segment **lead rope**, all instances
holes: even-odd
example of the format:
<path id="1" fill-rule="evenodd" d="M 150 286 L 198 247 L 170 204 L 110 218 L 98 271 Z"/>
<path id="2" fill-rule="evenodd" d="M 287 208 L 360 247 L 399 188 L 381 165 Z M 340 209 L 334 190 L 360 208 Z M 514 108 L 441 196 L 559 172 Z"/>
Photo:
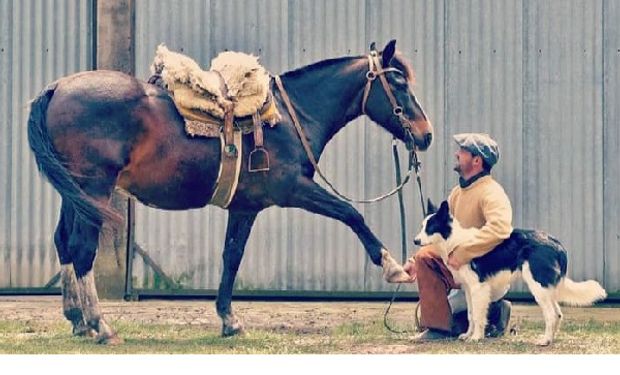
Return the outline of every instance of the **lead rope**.
<path id="1" fill-rule="evenodd" d="M 409 168 L 413 167 L 415 171 L 421 203 L 423 217 L 426 217 L 426 210 L 424 204 L 424 200 L 421 182 L 420 171 L 421 165 L 416 152 L 412 150 L 412 153 L 409 158 Z M 399 203 L 401 222 L 401 240 L 403 259 L 406 259 L 406 232 L 405 211 L 404 200 L 402 195 L 402 191 L 399 191 Z M 387 330 L 393 333 L 400 334 L 410 333 L 406 330 L 401 331 L 393 328 L 388 324 L 387 316 L 400 288 L 403 284 L 399 284 L 393 293 L 392 297 L 384 314 L 384 325 Z M 400 161 L 397 148 L 395 142 L 393 142 L 393 154 L 397 184 L 400 184 L 401 175 L 400 174 Z M 414 322 L 416 329 L 419 328 L 418 310 L 419 304 L 414 313 Z"/>

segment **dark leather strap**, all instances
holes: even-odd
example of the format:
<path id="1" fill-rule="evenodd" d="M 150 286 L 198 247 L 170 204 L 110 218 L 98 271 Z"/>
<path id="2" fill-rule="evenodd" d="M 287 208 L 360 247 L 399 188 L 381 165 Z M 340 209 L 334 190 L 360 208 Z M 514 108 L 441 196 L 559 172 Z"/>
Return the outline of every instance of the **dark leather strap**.
<path id="1" fill-rule="evenodd" d="M 254 126 L 254 144 L 255 148 L 262 148 L 263 146 L 263 136 L 262 121 L 260 117 L 260 114 L 261 113 L 257 112 L 252 115 Z"/>
<path id="2" fill-rule="evenodd" d="M 230 103 L 225 104 L 224 123 L 224 140 L 226 146 L 233 144 L 233 133 L 234 111 L 234 104 Z"/>

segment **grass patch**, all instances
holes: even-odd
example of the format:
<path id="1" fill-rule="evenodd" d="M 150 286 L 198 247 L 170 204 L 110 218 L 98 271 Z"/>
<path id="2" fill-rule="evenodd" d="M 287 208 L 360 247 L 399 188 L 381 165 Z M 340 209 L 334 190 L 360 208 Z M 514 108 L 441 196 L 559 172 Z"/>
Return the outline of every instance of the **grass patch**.
<path id="1" fill-rule="evenodd" d="M 392 334 L 385 329 L 381 320 L 347 322 L 329 329 L 307 332 L 275 328 L 271 329 L 249 329 L 244 335 L 224 339 L 215 331 L 199 325 L 159 324 L 147 324 L 124 321 L 111 322 L 125 340 L 125 344 L 116 347 L 97 345 L 92 338 L 72 337 L 69 322 L 48 323 L 15 321 L 0 321 L 0 353 L 8 354 L 187 354 L 308 354 L 351 353 L 454 353 L 482 354 L 501 353 L 528 354 L 583 354 L 587 353 L 608 354 L 620 354 L 620 322 L 602 322 L 591 320 L 565 323 L 552 347 L 540 348 L 533 344 L 544 328 L 542 322 L 521 320 L 517 322 L 519 334 L 498 339 L 490 339 L 477 343 L 465 343 L 458 341 L 418 344 L 411 343 L 410 334 Z"/>

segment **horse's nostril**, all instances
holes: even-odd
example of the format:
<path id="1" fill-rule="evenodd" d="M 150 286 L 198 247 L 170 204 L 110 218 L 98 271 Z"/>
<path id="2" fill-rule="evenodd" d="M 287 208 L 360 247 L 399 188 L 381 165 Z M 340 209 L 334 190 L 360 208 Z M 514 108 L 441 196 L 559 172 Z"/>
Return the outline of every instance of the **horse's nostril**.
<path id="1" fill-rule="evenodd" d="M 427 146 L 431 146 L 430 145 L 432 142 L 433 134 L 431 133 L 429 133 L 425 135 L 424 139 Z"/>

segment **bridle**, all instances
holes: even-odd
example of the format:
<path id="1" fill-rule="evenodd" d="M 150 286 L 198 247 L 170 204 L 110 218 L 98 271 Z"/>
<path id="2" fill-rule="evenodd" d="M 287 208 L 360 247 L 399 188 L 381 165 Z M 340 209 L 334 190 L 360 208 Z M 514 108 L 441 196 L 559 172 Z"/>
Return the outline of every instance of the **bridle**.
<path id="1" fill-rule="evenodd" d="M 404 179 L 395 188 L 388 192 L 372 199 L 353 199 L 339 192 L 321 171 L 311 149 L 310 145 L 298 119 L 289 97 L 285 89 L 279 76 L 275 75 L 275 82 L 280 92 L 308 158 L 317 173 L 321 178 L 337 196 L 349 202 L 368 204 L 380 201 L 389 197 L 400 191 L 406 184 L 409 180 L 413 171 L 415 170 L 419 184 L 421 185 L 419 173 L 419 168 L 421 164 L 413 147 L 409 152 L 409 167 Z M 373 83 L 378 77 L 392 106 L 392 114 L 397 117 L 401 125 L 409 137 L 413 139 L 410 122 L 408 118 L 404 115 L 402 106 L 399 105 L 385 76 L 386 72 L 396 72 L 404 76 L 403 72 L 396 68 L 390 67 L 383 69 L 379 61 L 377 51 L 373 50 L 368 54 L 369 69 L 365 76 L 367 80 L 362 99 L 362 113 L 366 115 L 366 107 L 369 94 Z M 415 102 L 417 103 L 417 99 L 413 96 Z"/>
<path id="2" fill-rule="evenodd" d="M 402 106 L 399 105 L 385 76 L 385 73 L 390 72 L 395 72 L 403 76 L 405 75 L 402 71 L 394 67 L 383 68 L 379 60 L 377 51 L 374 50 L 369 53 L 368 57 L 369 69 L 366 75 L 367 82 L 365 86 L 362 101 L 362 113 L 366 115 L 366 105 L 373 82 L 378 78 L 381 83 L 385 93 L 389 100 L 392 107 L 392 114 L 397 117 L 402 127 L 411 134 L 410 122 L 408 118 L 404 115 Z"/>

